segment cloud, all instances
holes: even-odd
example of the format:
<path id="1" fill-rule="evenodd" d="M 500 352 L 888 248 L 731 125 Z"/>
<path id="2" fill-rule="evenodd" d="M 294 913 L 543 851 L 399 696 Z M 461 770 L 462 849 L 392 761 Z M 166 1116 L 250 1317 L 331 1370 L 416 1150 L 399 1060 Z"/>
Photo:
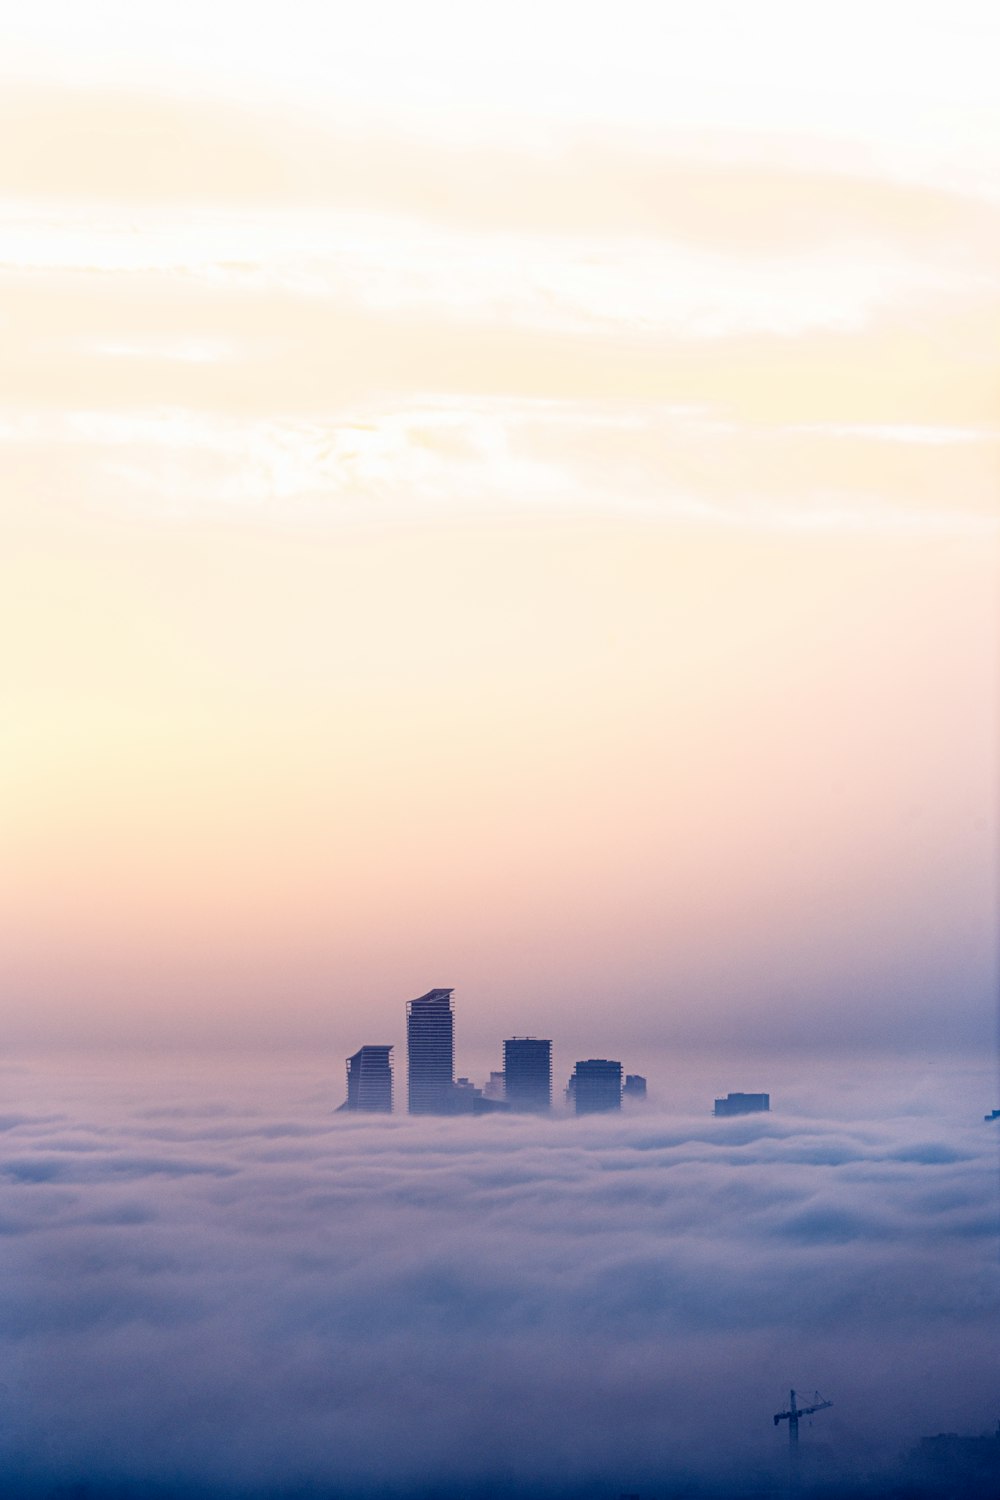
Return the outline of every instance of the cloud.
<path id="1" fill-rule="evenodd" d="M 467 116 L 464 132 L 413 129 L 413 121 L 331 118 L 328 113 L 283 107 L 249 108 L 203 92 L 57 87 L 7 80 L 0 106 L 0 126 L 13 144 L 0 163 L 0 190 L 9 197 L 146 204 L 321 205 L 367 213 L 398 214 L 435 224 L 469 229 L 587 235 L 614 227 L 618 234 L 683 242 L 742 256 L 842 242 L 895 243 L 967 259 L 979 249 L 985 266 L 998 224 L 988 176 L 967 160 L 946 174 L 941 142 L 903 172 L 885 149 L 879 154 L 810 130 L 748 130 L 744 121 L 724 127 L 663 122 L 659 129 L 584 118 L 544 132 L 507 110 L 501 135 L 486 139 Z M 992 151 L 989 132 L 981 128 L 980 147 Z"/>
<path id="2" fill-rule="evenodd" d="M 662 1484 L 683 1473 L 765 1472 L 783 1453 L 769 1421 L 787 1386 L 819 1384 L 836 1405 L 822 1420 L 832 1473 L 891 1459 L 921 1432 L 987 1426 L 993 1415 L 983 1371 L 995 1342 L 991 1132 L 942 1120 L 780 1117 L 730 1122 L 655 1113 L 613 1120 L 364 1121 L 332 1115 L 313 1086 L 294 1098 L 283 1078 L 271 1109 L 238 1096 L 197 1106 L 191 1084 L 141 1099 L 80 1097 L 75 1123 L 24 1120 L 11 1128 L 1 1211 L 19 1230 L 6 1239 L 8 1270 L 0 1303 L 0 1341 L 10 1378 L 4 1464 L 14 1495 L 79 1481 L 224 1493 L 335 1487 L 338 1493 L 531 1492 Z"/>
<path id="3" fill-rule="evenodd" d="M 15 468 L 22 483 L 36 455 L 50 485 L 65 470 L 85 492 L 176 525 L 203 516 L 268 516 L 286 526 L 337 528 L 348 522 L 503 513 L 613 515 L 716 528 L 915 537 L 996 535 L 998 520 L 993 481 L 998 441 L 994 431 L 970 429 L 939 439 L 937 429 L 914 427 L 908 439 L 878 426 L 803 430 L 777 423 L 754 428 L 722 420 L 709 409 L 689 409 L 665 402 L 559 401 L 437 396 L 402 402 L 357 404 L 324 414 L 290 413 L 265 420 L 163 406 L 124 411 L 78 410 L 61 413 L 0 411 L 0 466 Z"/>

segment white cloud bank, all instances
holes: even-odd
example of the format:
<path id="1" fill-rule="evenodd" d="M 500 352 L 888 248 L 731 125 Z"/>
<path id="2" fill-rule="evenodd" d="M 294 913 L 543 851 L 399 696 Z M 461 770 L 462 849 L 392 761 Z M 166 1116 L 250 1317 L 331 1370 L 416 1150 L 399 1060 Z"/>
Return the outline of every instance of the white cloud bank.
<path id="1" fill-rule="evenodd" d="M 781 1464 L 783 1439 L 770 1422 L 788 1385 L 818 1386 L 836 1402 L 806 1437 L 836 1470 L 891 1461 L 922 1432 L 990 1426 L 995 1411 L 989 1378 L 998 1334 L 994 1137 L 973 1109 L 967 1126 L 929 1114 L 871 1121 L 780 1116 L 729 1122 L 657 1114 L 603 1121 L 364 1122 L 335 1116 L 313 1077 L 296 1105 L 269 1110 L 218 1088 L 199 1102 L 181 1087 L 127 1106 L 101 1099 L 103 1088 L 7 1116 L 0 1220 L 6 1250 L 0 1328 L 7 1385 L 2 1464 L 13 1494 L 45 1493 L 60 1483 L 120 1484 L 173 1493 L 332 1489 L 337 1493 L 609 1493 L 667 1485 L 677 1473 L 760 1472 Z M 25 1097 L 40 1084 L 15 1078 Z"/>

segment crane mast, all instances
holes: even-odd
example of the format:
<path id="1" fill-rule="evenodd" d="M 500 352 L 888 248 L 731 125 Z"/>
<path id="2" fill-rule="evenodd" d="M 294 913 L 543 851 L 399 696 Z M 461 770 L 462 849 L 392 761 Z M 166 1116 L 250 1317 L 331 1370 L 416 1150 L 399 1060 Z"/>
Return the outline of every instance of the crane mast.
<path id="1" fill-rule="evenodd" d="M 801 1418 L 832 1406 L 832 1402 L 821 1398 L 818 1392 L 814 1393 L 813 1404 L 805 1407 L 797 1406 L 796 1391 L 790 1390 L 789 1406 L 787 1410 L 774 1415 L 773 1421 L 775 1426 L 779 1425 L 782 1420 L 789 1420 L 789 1445 L 792 1450 L 797 1448 L 799 1436 L 799 1422 Z"/>
<path id="2" fill-rule="evenodd" d="M 789 1496 L 797 1496 L 800 1491 L 799 1456 L 799 1425 L 800 1419 L 832 1406 L 832 1402 L 822 1398 L 818 1392 L 814 1392 L 811 1404 L 804 1406 L 798 1404 L 795 1390 L 791 1389 L 789 1395 L 789 1404 L 787 1409 L 774 1415 L 773 1420 L 775 1428 L 784 1420 L 788 1420 L 789 1442 L 788 1456 L 789 1462 Z"/>

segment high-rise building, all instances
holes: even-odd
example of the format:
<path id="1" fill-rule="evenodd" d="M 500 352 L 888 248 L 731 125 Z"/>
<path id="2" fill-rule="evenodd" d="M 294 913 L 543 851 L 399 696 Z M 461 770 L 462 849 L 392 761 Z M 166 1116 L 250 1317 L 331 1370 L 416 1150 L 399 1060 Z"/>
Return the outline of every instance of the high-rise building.
<path id="1" fill-rule="evenodd" d="M 622 1064 L 618 1061 L 599 1059 L 590 1059 L 576 1063 L 570 1087 L 577 1115 L 588 1113 L 620 1110 L 622 1094 Z"/>
<path id="2" fill-rule="evenodd" d="M 504 1040 L 504 1097 L 512 1111 L 544 1113 L 551 1109 L 552 1097 L 552 1041 L 521 1036 Z"/>
<path id="3" fill-rule="evenodd" d="M 645 1076 L 634 1074 L 626 1074 L 623 1090 L 623 1098 L 631 1102 L 645 1102 L 647 1095 L 647 1084 Z"/>
<path id="4" fill-rule="evenodd" d="M 359 1111 L 391 1113 L 393 1105 L 392 1045 L 366 1045 L 346 1060 L 347 1080 L 347 1100 L 341 1108 L 350 1111 Z"/>
<path id="5" fill-rule="evenodd" d="M 726 1097 L 716 1099 L 714 1105 L 714 1115 L 718 1117 L 726 1117 L 758 1112 L 767 1112 L 770 1108 L 769 1093 L 750 1093 L 730 1092 Z"/>
<path id="6" fill-rule="evenodd" d="M 408 1095 L 408 1105 L 410 1114 L 443 1114 L 451 1112 L 454 1077 L 454 1018 L 451 988 L 439 988 L 407 1003 Z"/>

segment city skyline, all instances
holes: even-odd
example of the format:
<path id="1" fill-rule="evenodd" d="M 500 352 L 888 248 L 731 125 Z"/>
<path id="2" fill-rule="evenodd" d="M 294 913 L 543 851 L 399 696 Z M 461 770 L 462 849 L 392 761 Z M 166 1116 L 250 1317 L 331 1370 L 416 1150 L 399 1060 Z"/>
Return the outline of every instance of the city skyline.
<path id="1" fill-rule="evenodd" d="M 406 1004 L 407 1058 L 407 1112 L 412 1115 L 449 1115 L 509 1110 L 517 1113 L 548 1114 L 553 1108 L 552 1040 L 527 1035 L 503 1039 L 503 1068 L 491 1071 L 480 1089 L 466 1076 L 456 1077 L 454 988 L 435 988 Z M 625 1074 L 621 1061 L 577 1061 L 565 1091 L 566 1102 L 578 1114 L 620 1109 L 625 1099 L 634 1104 L 646 1102 L 648 1081 L 640 1074 Z M 346 1059 L 348 1096 L 341 1110 L 393 1113 L 392 1045 L 365 1045 Z M 576 1082 L 582 1071 L 584 1089 L 577 1095 Z M 758 1099 L 768 1096 L 730 1095 L 734 1098 Z"/>

